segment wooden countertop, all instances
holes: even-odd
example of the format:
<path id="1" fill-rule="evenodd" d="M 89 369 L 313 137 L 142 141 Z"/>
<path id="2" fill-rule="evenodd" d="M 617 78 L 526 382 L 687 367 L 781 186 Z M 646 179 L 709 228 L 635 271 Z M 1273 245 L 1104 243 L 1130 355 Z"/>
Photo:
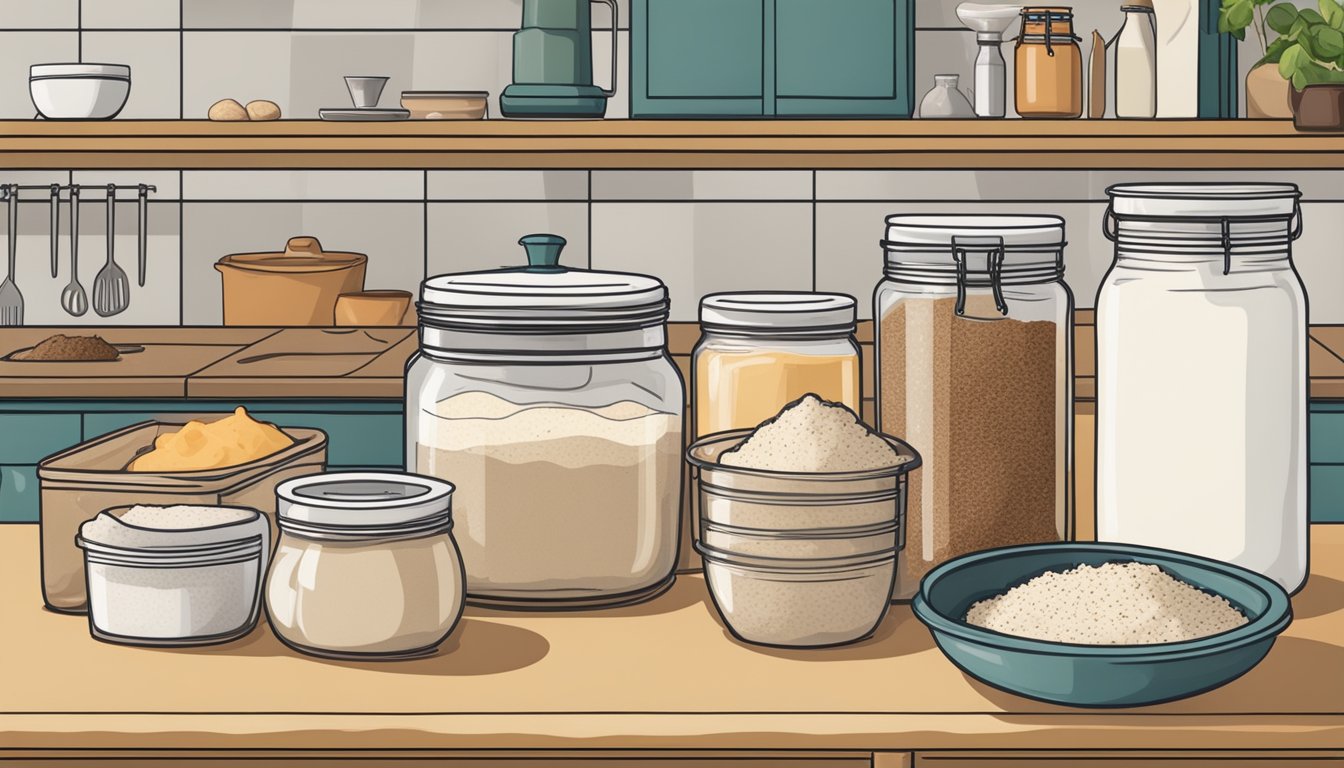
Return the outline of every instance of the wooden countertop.
<path id="1" fill-rule="evenodd" d="M 418 346 L 415 331 L 410 328 L 329 329 L 311 328 L 92 328 L 30 327 L 0 329 L 0 355 L 31 345 L 54 333 L 99 334 L 112 343 L 140 343 L 147 350 L 110 363 L 28 363 L 0 360 L 0 393 L 7 398 L 173 398 L 190 397 L 236 399 L 284 398 L 367 399 L 402 399 L 405 363 Z M 1313 326 L 1309 354 L 1310 396 L 1314 399 L 1344 399 L 1344 326 Z M 1084 402 L 1095 398 L 1092 312 L 1078 311 L 1075 338 L 1077 399 Z M 669 332 L 671 353 L 684 370 L 689 370 L 688 356 L 700 332 L 695 323 L 672 323 Z M 865 321 L 857 333 L 866 356 L 872 357 L 872 327 Z M 866 365 L 866 397 L 870 397 L 872 365 Z"/>
<path id="2" fill-rule="evenodd" d="M 666 595 L 642 606 L 592 613 L 501 613 L 472 608 L 444 650 L 427 660 L 382 663 L 323 661 L 284 648 L 264 625 L 242 640 L 216 647 L 172 650 L 123 647 L 92 640 L 84 618 L 44 611 L 38 588 L 38 526 L 0 526 L 0 614 L 5 616 L 0 666 L 0 753 L 28 749 L 444 749 L 636 749 L 913 750 L 936 749 L 1344 749 L 1344 525 L 1313 525 L 1310 580 L 1293 602 L 1295 620 L 1259 667 L 1224 687 L 1183 701 L 1126 710 L 1078 710 L 1020 698 L 971 681 L 944 658 L 907 607 L 895 605 L 873 638 L 855 646 L 811 651 L 758 649 L 734 642 L 719 622 L 699 576 L 683 576 Z"/>
<path id="3" fill-rule="evenodd" d="M 414 121 L 348 124 L 308 120 L 220 124 L 204 120 L 120 121 L 0 121 L 0 166 L 12 168 L 124 168 L 130 156 L 138 168 L 360 168 L 395 169 L 487 168 L 580 169 L 623 168 L 762 168 L 1113 169 L 1143 166 L 1164 169 L 1301 169 L 1344 168 L 1344 135 L 1297 132 L 1289 120 L 1112 121 L 1108 120 L 786 120 Z"/>

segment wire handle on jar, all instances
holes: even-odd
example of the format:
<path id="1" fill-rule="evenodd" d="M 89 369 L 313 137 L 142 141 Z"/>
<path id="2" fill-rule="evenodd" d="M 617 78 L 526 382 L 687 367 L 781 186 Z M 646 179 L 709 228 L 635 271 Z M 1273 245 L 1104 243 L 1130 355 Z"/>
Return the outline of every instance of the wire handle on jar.
<path id="1" fill-rule="evenodd" d="M 951 239 L 951 251 L 957 274 L 957 294 L 955 308 L 956 315 L 965 316 L 966 290 L 971 283 L 967 265 L 969 250 L 973 247 L 986 252 L 986 270 L 988 274 L 988 285 L 991 289 L 996 309 L 1003 315 L 1008 315 L 1008 308 L 1002 292 L 1002 269 L 1005 256 L 1003 237 L 979 238 L 974 239 L 991 241 L 986 243 L 959 245 L 958 237 L 954 235 Z"/>

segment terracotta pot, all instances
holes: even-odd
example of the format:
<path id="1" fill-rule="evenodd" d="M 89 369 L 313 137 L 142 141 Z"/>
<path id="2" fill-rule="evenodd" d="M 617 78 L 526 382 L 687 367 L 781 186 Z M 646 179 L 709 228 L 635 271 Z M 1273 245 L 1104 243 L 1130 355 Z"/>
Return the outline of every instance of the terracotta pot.
<path id="1" fill-rule="evenodd" d="M 324 251 L 316 238 L 302 236 L 289 239 L 283 252 L 236 254 L 223 257 L 214 266 L 222 274 L 224 326 L 328 326 L 332 324 L 335 304 L 341 294 L 362 291 L 368 257 L 358 253 Z"/>
<path id="2" fill-rule="evenodd" d="M 1246 78 L 1246 117 L 1251 118 L 1262 118 L 1285 119 L 1294 117 L 1289 101 L 1292 86 L 1280 76 L 1276 64 L 1263 64 L 1251 69 Z"/>
<path id="3" fill-rule="evenodd" d="M 1316 84 L 1306 86 L 1301 92 L 1290 88 L 1290 99 L 1293 111 L 1295 127 L 1301 131 L 1313 131 L 1344 132 L 1344 84 Z"/>

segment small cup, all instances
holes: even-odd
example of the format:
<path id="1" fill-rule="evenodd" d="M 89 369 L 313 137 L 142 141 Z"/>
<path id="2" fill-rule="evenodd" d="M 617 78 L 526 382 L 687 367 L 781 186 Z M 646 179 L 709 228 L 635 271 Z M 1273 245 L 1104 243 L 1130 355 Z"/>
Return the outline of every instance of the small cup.
<path id="1" fill-rule="evenodd" d="M 374 290 L 342 294 L 337 299 L 334 311 L 334 325 L 339 326 L 395 326 L 402 325 L 413 296 L 409 292 L 398 290 Z"/>
<path id="2" fill-rule="evenodd" d="M 389 78 L 384 76 L 345 76 L 344 79 L 355 107 L 362 109 L 373 108 L 377 107 L 382 92 Z"/>

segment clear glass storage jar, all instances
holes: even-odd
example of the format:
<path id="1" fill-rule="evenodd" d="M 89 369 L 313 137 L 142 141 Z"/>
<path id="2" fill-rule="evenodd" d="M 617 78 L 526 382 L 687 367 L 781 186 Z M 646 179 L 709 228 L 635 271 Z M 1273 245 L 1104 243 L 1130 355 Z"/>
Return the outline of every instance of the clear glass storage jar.
<path id="1" fill-rule="evenodd" d="M 288 646 L 313 655 L 351 659 L 409 658 L 430 654 L 448 637 L 460 618 L 464 602 L 464 581 L 460 556 L 452 536 L 452 485 L 435 479 L 396 472 L 343 472 L 308 475 L 289 480 L 277 486 L 279 537 L 265 587 L 267 615 L 274 632 Z"/>
<path id="2" fill-rule="evenodd" d="M 885 276 L 875 290 L 878 430 L 905 440 L 919 451 L 924 464 L 910 476 L 906 543 L 898 570 L 896 597 L 910 599 L 924 574 L 951 557 L 994 547 L 1065 539 L 1071 504 L 1072 370 L 1072 295 L 1063 280 L 1064 221 L 1056 216 L 897 215 L 886 218 Z"/>
<path id="3" fill-rule="evenodd" d="M 1097 519 L 1099 539 L 1169 548 L 1235 563 L 1273 579 L 1292 593 L 1303 585 L 1307 571 L 1307 298 L 1292 260 L 1292 242 L 1301 234 L 1300 192 L 1294 184 L 1127 184 L 1110 187 L 1105 232 L 1115 243 L 1115 259 L 1100 288 L 1097 304 Z"/>
<path id="4" fill-rule="evenodd" d="M 421 344 L 407 371 L 407 467 L 454 483 L 458 541 L 466 567 L 468 599 L 501 607 L 579 608 L 629 603 L 654 596 L 670 585 L 677 557 L 683 472 L 681 457 L 685 394 L 682 380 L 667 351 L 668 296 L 664 284 L 647 276 L 564 268 L 557 265 L 565 240 L 550 234 L 522 237 L 530 265 L 521 268 L 438 276 L 425 281 L 419 306 Z"/>
<path id="5" fill-rule="evenodd" d="M 700 310 L 701 337 L 692 353 L 693 409 L 696 437 L 722 431 L 754 427 L 777 414 L 785 405 L 809 393 L 860 412 L 860 351 L 854 336 L 856 325 L 856 301 L 849 295 L 799 292 L 745 292 L 712 294 L 702 300 Z"/>

